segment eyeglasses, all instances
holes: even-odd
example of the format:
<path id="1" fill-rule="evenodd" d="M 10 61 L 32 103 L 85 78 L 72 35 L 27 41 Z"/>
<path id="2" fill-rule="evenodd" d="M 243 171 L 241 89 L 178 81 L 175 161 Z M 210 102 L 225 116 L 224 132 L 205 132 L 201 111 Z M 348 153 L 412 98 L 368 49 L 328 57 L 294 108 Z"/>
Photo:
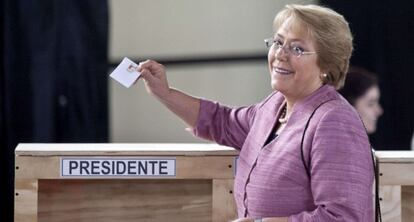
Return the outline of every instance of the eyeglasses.
<path id="1" fill-rule="evenodd" d="M 276 50 L 283 49 L 284 52 L 288 54 L 291 54 L 299 58 L 300 57 L 303 55 L 316 54 L 316 52 L 312 52 L 306 51 L 302 48 L 298 46 L 293 45 L 289 45 L 285 48 L 281 41 L 278 40 L 273 38 L 267 38 L 269 39 L 265 39 L 264 41 L 266 45 L 269 49 L 274 46 L 277 47 Z"/>

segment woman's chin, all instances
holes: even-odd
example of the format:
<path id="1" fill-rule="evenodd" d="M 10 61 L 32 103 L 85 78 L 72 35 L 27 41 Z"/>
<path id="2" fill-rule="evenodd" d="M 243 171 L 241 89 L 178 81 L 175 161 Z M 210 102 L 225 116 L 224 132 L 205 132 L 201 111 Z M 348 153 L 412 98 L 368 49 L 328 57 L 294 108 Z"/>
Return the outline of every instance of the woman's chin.
<path id="1" fill-rule="evenodd" d="M 272 89 L 275 91 L 283 91 L 283 86 L 281 84 L 280 80 L 272 79 L 271 84 Z"/>
<path id="2" fill-rule="evenodd" d="M 370 126 L 372 127 L 367 127 L 367 132 L 368 134 L 372 134 L 376 132 L 376 127 L 374 127 Z"/>

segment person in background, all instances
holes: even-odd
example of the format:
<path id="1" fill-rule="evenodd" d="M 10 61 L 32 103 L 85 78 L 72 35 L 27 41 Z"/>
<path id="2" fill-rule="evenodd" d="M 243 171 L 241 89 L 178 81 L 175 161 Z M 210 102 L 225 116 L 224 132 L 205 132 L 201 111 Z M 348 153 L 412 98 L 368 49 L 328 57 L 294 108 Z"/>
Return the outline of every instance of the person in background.
<path id="1" fill-rule="evenodd" d="M 348 71 L 344 86 L 339 92 L 351 105 L 355 107 L 365 125 L 368 134 L 371 134 L 375 132 L 377 128 L 377 121 L 379 117 L 383 114 L 383 110 L 379 102 L 380 96 L 380 92 L 379 88 L 378 81 L 375 74 L 365 69 L 358 67 L 351 67 Z"/>
<path id="2" fill-rule="evenodd" d="M 234 195 L 237 207 L 238 218 L 235 222 L 251 222 L 255 221 L 276 222 L 342 222 L 357 221 L 364 222 L 373 221 L 374 214 L 372 193 L 374 174 L 371 151 L 367 134 L 357 112 L 337 91 L 343 85 L 352 52 L 352 37 L 348 24 L 342 15 L 328 8 L 315 5 L 286 5 L 276 16 L 273 23 L 274 33 L 270 38 L 265 40 L 268 50 L 268 65 L 270 76 L 270 84 L 274 92 L 262 101 L 249 106 L 232 108 L 212 101 L 191 96 L 170 87 L 167 80 L 165 67 L 155 61 L 149 60 L 140 63 L 138 69 L 144 81 L 147 91 L 185 122 L 193 131 L 194 135 L 224 145 L 233 147 L 240 150 L 234 187 Z"/>

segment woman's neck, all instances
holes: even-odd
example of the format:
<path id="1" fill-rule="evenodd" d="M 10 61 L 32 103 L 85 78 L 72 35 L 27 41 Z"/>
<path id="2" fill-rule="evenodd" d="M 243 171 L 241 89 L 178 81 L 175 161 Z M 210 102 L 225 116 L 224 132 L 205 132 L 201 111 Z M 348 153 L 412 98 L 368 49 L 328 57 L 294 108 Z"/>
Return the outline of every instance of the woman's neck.
<path id="1" fill-rule="evenodd" d="M 306 93 L 302 93 L 301 95 L 292 96 L 288 95 L 284 95 L 286 102 L 286 115 L 289 116 L 292 112 L 295 104 L 303 100 L 319 89 L 319 88 L 323 86 L 323 84 L 321 83 L 314 87 L 314 90 L 310 90 L 310 91 Z"/>

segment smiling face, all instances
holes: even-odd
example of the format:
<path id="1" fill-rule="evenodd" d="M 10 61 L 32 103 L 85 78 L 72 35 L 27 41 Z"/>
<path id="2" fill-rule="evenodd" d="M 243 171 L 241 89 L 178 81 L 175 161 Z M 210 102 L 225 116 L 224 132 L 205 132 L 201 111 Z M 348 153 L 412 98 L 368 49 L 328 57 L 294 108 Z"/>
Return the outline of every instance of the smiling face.
<path id="1" fill-rule="evenodd" d="M 355 100 L 355 105 L 354 103 L 355 108 L 360 115 L 363 122 L 367 130 L 368 134 L 373 134 L 376 130 L 377 122 L 378 118 L 382 115 L 383 111 L 380 104 L 379 105 L 380 92 L 378 87 L 377 86 L 373 86 L 367 90 L 362 96 Z"/>
<path id="2" fill-rule="evenodd" d="M 290 19 L 287 19 L 276 32 L 274 38 L 274 42 L 268 53 L 268 63 L 271 79 L 271 85 L 273 89 L 279 91 L 287 98 L 295 101 L 299 101 L 318 89 L 322 84 L 321 76 L 322 72 L 317 64 L 317 54 L 305 54 L 299 57 L 296 56 L 290 53 L 290 49 L 301 49 L 305 52 L 314 52 L 316 49 L 313 39 L 307 30 L 303 25 L 294 22 Z M 283 45 L 283 50 L 276 46 L 279 45 Z"/>

